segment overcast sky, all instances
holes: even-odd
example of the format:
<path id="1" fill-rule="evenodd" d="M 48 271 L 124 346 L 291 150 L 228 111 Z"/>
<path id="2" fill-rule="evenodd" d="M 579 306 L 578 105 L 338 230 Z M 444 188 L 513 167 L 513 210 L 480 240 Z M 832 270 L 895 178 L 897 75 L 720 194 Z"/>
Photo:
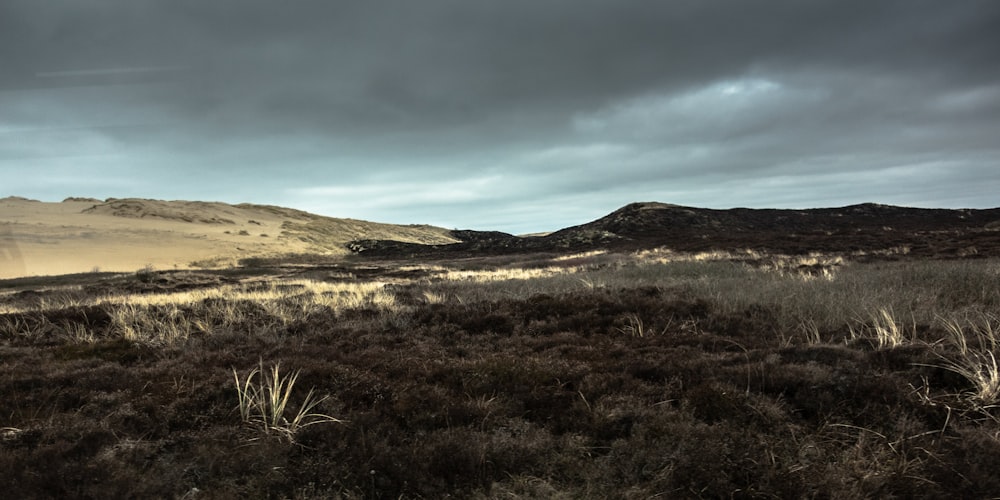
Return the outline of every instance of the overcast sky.
<path id="1" fill-rule="evenodd" d="M 53 201 L 72 196 L 185 199 L 278 204 L 338 217 L 524 233 L 584 223 L 634 201 L 658 201 L 702 207 L 825 207 L 867 202 L 929 207 L 997 207 L 1000 197 L 1000 2 L 989 0 L 801 0 L 741 1 L 687 0 L 306 0 L 0 0 L 0 193 Z"/>

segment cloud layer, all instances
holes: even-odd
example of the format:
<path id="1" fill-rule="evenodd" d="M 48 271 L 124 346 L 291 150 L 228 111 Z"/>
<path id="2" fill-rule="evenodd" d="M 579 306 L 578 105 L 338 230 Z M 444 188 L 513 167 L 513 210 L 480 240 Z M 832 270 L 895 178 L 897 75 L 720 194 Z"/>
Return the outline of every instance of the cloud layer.
<path id="1" fill-rule="evenodd" d="M 5 193 L 47 199 L 71 196 L 133 196 L 282 204 L 335 216 L 518 232 L 549 230 L 595 218 L 631 201 L 652 200 L 708 207 L 831 207 L 866 201 L 920 206 L 995 207 L 1000 189 L 1000 65 L 996 64 L 1000 4 L 990 1 L 720 1 L 571 0 L 480 2 L 453 0 L 327 1 L 195 0 L 5 0 L 0 6 L 0 165 Z"/>

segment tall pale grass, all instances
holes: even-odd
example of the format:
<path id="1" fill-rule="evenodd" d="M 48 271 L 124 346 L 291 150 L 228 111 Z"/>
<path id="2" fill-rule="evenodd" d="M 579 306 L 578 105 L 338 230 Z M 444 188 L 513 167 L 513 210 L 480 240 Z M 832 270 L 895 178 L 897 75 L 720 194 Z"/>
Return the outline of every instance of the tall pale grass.
<path id="1" fill-rule="evenodd" d="M 449 281 L 466 281 L 478 283 L 522 280 L 531 280 L 561 275 L 578 273 L 582 270 L 577 267 L 565 267 L 551 266 L 542 268 L 505 268 L 493 270 L 452 270 L 446 271 L 439 276 L 443 279 Z"/>
<path id="2" fill-rule="evenodd" d="M 941 322 L 947 334 L 946 340 L 957 349 L 957 355 L 949 356 L 941 355 L 943 368 L 958 374 L 967 380 L 973 388 L 964 395 L 979 406 L 988 406 L 1000 403 L 1000 367 L 997 360 L 997 354 L 1000 347 L 1000 319 L 994 314 L 979 312 L 959 317 L 942 318 Z"/>
<path id="3" fill-rule="evenodd" d="M 769 255 L 754 251 L 684 253 L 661 249 L 626 254 L 580 253 L 567 260 L 536 260 L 542 267 L 471 270 L 439 264 L 413 264 L 404 269 L 430 271 L 433 278 L 421 277 L 411 281 L 424 303 L 523 300 L 538 294 L 588 293 L 613 293 L 624 288 L 655 287 L 667 296 L 709 302 L 713 313 L 739 315 L 762 306 L 773 313 L 774 332 L 792 340 L 841 339 L 850 327 L 856 336 L 868 336 L 879 349 L 905 343 L 912 334 L 910 325 L 933 325 L 941 317 L 968 310 L 981 310 L 994 315 L 1000 314 L 1000 261 L 991 258 L 968 261 L 908 261 L 865 264 L 849 262 L 839 255 L 815 254 L 795 256 Z M 78 294 L 49 298 L 43 304 L 9 301 L 0 314 L 79 306 L 103 305 L 112 316 L 114 329 L 125 338 L 168 344 L 195 335 L 235 329 L 269 332 L 317 312 L 369 308 L 397 314 L 412 306 L 396 302 L 396 292 L 383 281 L 324 282 L 302 279 L 279 279 L 267 282 L 233 284 L 181 292 L 92 296 Z M 0 333 L 9 330 L 20 336 L 28 326 L 21 318 L 6 317 L 0 324 Z M 86 332 L 70 332 L 73 337 L 87 340 Z M 45 329 L 33 324 L 32 333 Z M 974 333 L 967 324 L 959 329 Z M 907 319 L 906 330 L 898 319 Z"/>
<path id="4" fill-rule="evenodd" d="M 897 319 L 892 307 L 879 307 L 872 312 L 868 321 L 862 321 L 861 326 L 856 329 L 853 325 L 849 326 L 851 337 L 855 339 L 866 338 L 871 340 L 875 348 L 880 350 L 894 348 L 907 344 L 914 340 L 916 325 L 914 321 L 912 328 L 908 333 L 902 321 Z"/>
<path id="5" fill-rule="evenodd" d="M 330 397 L 328 396 L 317 397 L 314 388 L 310 389 L 299 406 L 298 410 L 291 410 L 290 401 L 293 389 L 300 373 L 296 371 L 290 374 L 281 375 L 279 363 L 274 364 L 269 370 L 265 370 L 261 361 L 259 367 L 252 369 L 243 379 L 234 368 L 233 373 L 237 394 L 239 412 L 243 422 L 259 424 L 265 433 L 276 433 L 293 442 L 296 433 L 304 427 L 321 423 L 339 423 L 343 421 L 327 414 L 317 413 L 312 411 Z"/>
<path id="6" fill-rule="evenodd" d="M 101 303 L 111 306 L 113 322 L 124 338 L 169 344 L 186 339 L 195 333 L 209 334 L 219 330 L 232 330 L 234 326 L 266 332 L 285 326 L 311 313 L 324 310 L 338 312 L 343 310 L 369 307 L 381 310 L 393 310 L 397 307 L 394 295 L 384 289 L 384 283 L 374 282 L 346 283 L 330 283 L 302 280 L 271 282 L 261 287 L 231 286 L 166 294 L 130 295 L 105 298 Z M 266 314 L 252 316 L 254 307 L 261 310 Z"/>
<path id="7" fill-rule="evenodd" d="M 280 280 L 266 283 L 258 287 L 242 285 L 231 285 L 187 291 L 155 294 L 139 294 L 117 295 L 100 298 L 94 301 L 95 304 L 128 304 L 140 306 L 191 304 L 217 299 L 235 302 L 244 301 L 259 303 L 265 303 L 297 298 L 304 305 L 320 305 L 336 309 L 355 308 L 369 305 L 388 307 L 394 304 L 394 297 L 384 290 L 385 282 L 321 282 L 310 280 Z"/>

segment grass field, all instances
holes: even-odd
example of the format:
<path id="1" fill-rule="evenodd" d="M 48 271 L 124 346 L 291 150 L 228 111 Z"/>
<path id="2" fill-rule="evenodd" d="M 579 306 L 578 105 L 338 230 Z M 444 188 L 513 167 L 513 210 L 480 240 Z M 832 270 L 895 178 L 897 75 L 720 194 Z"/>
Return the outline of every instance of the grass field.
<path id="1" fill-rule="evenodd" d="M 1000 408 L 1000 261 L 992 259 L 918 260 L 897 249 L 877 254 L 773 256 L 750 251 L 688 254 L 659 250 L 631 253 L 596 252 L 423 262 L 340 261 L 213 272 L 136 272 L 0 282 L 0 479 L 6 497 L 323 498 L 819 498 L 899 497 L 984 498 L 1000 492 Z"/>

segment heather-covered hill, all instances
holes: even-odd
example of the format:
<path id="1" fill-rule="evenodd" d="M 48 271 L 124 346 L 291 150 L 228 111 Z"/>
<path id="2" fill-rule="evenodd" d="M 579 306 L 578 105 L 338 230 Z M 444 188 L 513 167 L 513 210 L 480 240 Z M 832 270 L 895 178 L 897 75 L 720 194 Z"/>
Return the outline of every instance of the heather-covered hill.
<path id="1" fill-rule="evenodd" d="M 376 241 L 352 242 L 349 246 L 353 252 L 374 255 L 411 255 L 477 253 L 557 252 L 569 249 L 608 248 L 619 249 L 661 247 L 691 251 L 740 249 L 745 248 L 786 253 L 803 253 L 817 251 L 852 252 L 875 252 L 890 249 L 922 256 L 939 257 L 978 255 L 1000 255 L 1000 209 L 927 209 L 892 206 L 869 203 L 836 208 L 800 209 L 758 209 L 738 208 L 723 210 L 688 207 L 662 203 L 632 203 L 594 221 L 560 230 L 544 236 L 523 238 L 505 234 L 464 231 L 450 233 L 462 243 L 430 246 L 396 242 Z"/>
<path id="2" fill-rule="evenodd" d="M 633 203 L 593 222 L 565 229 L 550 236 L 555 237 L 587 231 L 603 231 L 625 238 L 669 237 L 671 232 L 732 233 L 771 232 L 798 233 L 817 233 L 852 231 L 916 231 L 979 230 L 1000 220 L 1000 209 L 927 209 L 902 207 L 869 203 L 836 208 L 802 209 L 757 209 L 739 208 L 720 210 L 689 207 L 659 203 Z"/>

